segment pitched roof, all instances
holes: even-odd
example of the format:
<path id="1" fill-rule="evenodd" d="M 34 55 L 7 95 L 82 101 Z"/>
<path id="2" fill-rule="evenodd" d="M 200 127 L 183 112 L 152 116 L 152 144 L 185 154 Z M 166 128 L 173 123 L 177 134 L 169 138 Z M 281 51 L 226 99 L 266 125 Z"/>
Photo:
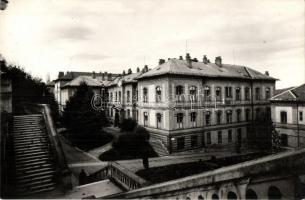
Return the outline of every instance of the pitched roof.
<path id="1" fill-rule="evenodd" d="M 277 95 L 287 90 L 293 89 L 295 86 L 294 87 L 290 87 L 286 88 L 278 89 L 275 90 L 275 95 Z"/>
<path id="2" fill-rule="evenodd" d="M 71 72 L 66 72 L 63 76 L 55 80 L 55 81 L 60 80 L 71 80 L 76 78 L 80 76 L 93 76 L 93 72 L 83 72 L 69 71 Z M 101 72 L 99 73 L 95 73 L 96 78 L 97 77 L 100 76 L 104 76 L 103 75 L 104 74 L 105 77 L 106 76 L 110 74 L 101 73 Z M 111 73 L 112 80 L 118 76 L 121 74 L 115 74 Z"/>
<path id="3" fill-rule="evenodd" d="M 214 63 L 208 63 L 206 64 L 202 62 L 192 62 L 190 67 L 187 62 L 188 61 L 175 59 L 171 59 L 166 62 L 156 67 L 141 75 L 138 79 L 144 78 L 167 74 L 184 75 L 196 76 L 209 77 L 219 77 L 238 78 L 249 79 L 253 78 L 254 79 L 273 80 L 275 81 L 276 79 L 261 73 L 257 71 L 247 67 L 243 66 L 226 64 L 222 64 L 222 67 L 220 67 Z"/>
<path id="4" fill-rule="evenodd" d="M 303 84 L 297 87 L 289 88 L 281 93 L 278 94 L 271 98 L 272 101 L 304 101 L 305 103 L 305 84 Z"/>
<path id="5" fill-rule="evenodd" d="M 128 74 L 124 76 L 119 76 L 112 81 L 112 82 L 107 85 L 108 86 L 113 86 L 117 85 L 121 80 L 123 84 L 126 83 L 130 83 L 137 82 L 137 80 L 142 74 L 142 72 L 138 72 L 136 73 Z"/>
<path id="6" fill-rule="evenodd" d="M 55 86 L 55 82 L 53 81 L 49 81 L 51 82 L 46 83 L 46 86 L 53 87 Z"/>
<path id="7" fill-rule="evenodd" d="M 97 87 L 102 86 L 101 82 L 99 80 L 95 79 L 90 76 L 78 76 L 78 77 L 67 83 L 62 87 L 71 87 L 80 86 L 81 83 L 84 82 L 89 86 L 92 87 Z"/>

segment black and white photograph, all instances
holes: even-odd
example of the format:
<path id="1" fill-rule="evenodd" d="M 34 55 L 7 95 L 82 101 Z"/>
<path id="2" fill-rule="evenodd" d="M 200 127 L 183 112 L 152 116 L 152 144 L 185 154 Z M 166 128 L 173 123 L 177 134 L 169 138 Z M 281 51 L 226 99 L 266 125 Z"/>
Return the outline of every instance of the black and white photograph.
<path id="1" fill-rule="evenodd" d="M 0 99 L 1 108 L 0 157 L 1 199 L 163 199 L 186 200 L 267 200 L 305 199 L 305 0 L 0 0 Z"/>

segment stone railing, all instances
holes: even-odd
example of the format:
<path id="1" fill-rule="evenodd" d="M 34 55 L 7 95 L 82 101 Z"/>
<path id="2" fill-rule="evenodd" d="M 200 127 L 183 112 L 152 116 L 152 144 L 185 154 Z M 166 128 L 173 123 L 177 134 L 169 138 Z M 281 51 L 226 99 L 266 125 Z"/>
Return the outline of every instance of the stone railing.
<path id="1" fill-rule="evenodd" d="M 90 182 L 103 180 L 106 179 L 110 179 L 115 182 L 119 185 L 125 190 L 127 191 L 137 189 L 147 185 L 148 183 L 143 179 L 127 169 L 115 162 L 110 162 L 107 166 L 96 172 L 90 175 L 89 176 L 88 178 Z"/>
<path id="2" fill-rule="evenodd" d="M 51 111 L 49 105 L 45 104 L 40 104 L 37 106 L 39 106 L 43 115 L 45 122 L 46 130 L 51 144 L 53 156 L 55 157 L 56 166 L 56 170 L 58 175 L 58 179 L 59 181 L 65 189 L 71 189 L 72 187 L 71 176 L 72 174 L 67 164 L 67 163 L 64 152 L 55 127 L 54 122 L 52 118 Z"/>
<path id="3" fill-rule="evenodd" d="M 196 189 L 201 192 L 212 188 L 213 192 L 222 184 L 226 183 L 230 185 L 234 185 L 234 181 L 246 179 L 260 175 L 266 179 L 267 174 L 271 174 L 271 181 L 274 181 L 274 175 L 278 174 L 278 176 L 287 175 L 290 173 L 300 175 L 304 175 L 305 159 L 305 149 L 295 151 L 289 151 L 277 154 L 271 155 L 225 167 L 182 178 L 141 188 L 134 190 L 112 195 L 103 197 L 105 199 L 142 199 L 163 198 L 176 199 L 177 194 L 186 194 L 194 192 Z M 241 199 L 245 199 L 245 192 L 244 190 L 243 195 Z"/>

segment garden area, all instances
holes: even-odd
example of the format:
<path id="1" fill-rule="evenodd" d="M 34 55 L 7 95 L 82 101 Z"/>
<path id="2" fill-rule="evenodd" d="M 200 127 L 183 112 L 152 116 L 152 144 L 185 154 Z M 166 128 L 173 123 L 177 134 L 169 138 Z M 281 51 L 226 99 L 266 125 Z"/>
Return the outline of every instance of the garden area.
<path id="1" fill-rule="evenodd" d="M 149 142 L 149 134 L 147 130 L 143 127 L 137 125 L 135 121 L 131 119 L 125 119 L 121 125 L 120 135 L 116 138 L 114 140 L 112 144 L 113 148 L 100 155 L 99 159 L 102 161 L 124 160 L 133 159 L 139 159 L 153 157 L 157 157 L 157 155 L 154 151 Z"/>
<path id="2" fill-rule="evenodd" d="M 255 159 L 267 155 L 266 153 L 251 153 L 251 154 L 217 159 L 212 156 L 210 160 L 206 161 L 201 161 L 177 164 L 174 164 L 160 167 L 156 167 L 140 170 L 136 172 L 137 175 L 150 182 L 153 184 L 164 182 L 185 177 L 197 174 L 223 167 Z"/>

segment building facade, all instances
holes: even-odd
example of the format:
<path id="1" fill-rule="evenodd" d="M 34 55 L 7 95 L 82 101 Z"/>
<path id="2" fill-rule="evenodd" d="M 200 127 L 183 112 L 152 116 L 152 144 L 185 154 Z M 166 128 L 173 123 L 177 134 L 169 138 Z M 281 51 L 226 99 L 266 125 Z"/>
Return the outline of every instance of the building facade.
<path id="1" fill-rule="evenodd" d="M 275 79 L 265 74 L 260 73 L 247 67 L 241 66 L 222 64 L 219 56 L 214 63 L 210 63 L 205 56 L 201 63 L 196 59 L 191 59 L 188 54 L 185 60 L 181 59 L 170 59 L 167 61 L 161 59 L 158 66 L 150 70 L 145 71 L 145 69 L 138 73 L 119 77 L 111 84 L 107 88 L 109 99 L 108 110 L 110 118 L 114 121 L 114 125 L 118 125 L 122 119 L 131 117 L 137 120 L 138 124 L 144 126 L 150 133 L 152 139 L 158 140 L 167 148 L 169 152 L 176 152 L 201 148 L 212 149 L 229 149 L 240 147 L 246 143 L 253 121 L 270 109 L 269 99 L 274 94 L 275 86 Z"/>
<path id="2" fill-rule="evenodd" d="M 284 147 L 295 148 L 301 148 L 305 147 L 305 88 L 305 84 L 302 84 L 301 86 L 290 88 L 271 98 L 271 102 L 272 114 L 272 118 L 275 128 L 279 135 L 280 141 L 280 145 Z"/>
<path id="3" fill-rule="evenodd" d="M 104 95 L 108 97 L 105 109 L 108 117 L 117 127 L 124 118 L 133 118 L 150 132 L 151 139 L 159 142 L 169 153 L 204 148 L 210 150 L 240 148 L 246 144 L 253 129 L 254 121 L 270 110 L 269 100 L 274 94 L 276 79 L 270 77 L 268 73 L 263 74 L 245 66 L 231 65 L 222 63 L 221 57 L 216 57 L 215 63 L 211 63 L 204 55 L 202 61 L 192 59 L 188 53 L 185 58 L 160 60 L 158 66 L 152 69 L 145 67 L 135 73 L 130 72 L 127 74 L 117 75 L 107 79 L 107 83 L 95 78 L 95 84 L 104 89 Z M 55 83 L 55 95 L 59 102 L 61 107 L 64 107 L 64 103 L 74 92 L 67 90 L 75 80 L 68 75 L 60 74 Z"/>

